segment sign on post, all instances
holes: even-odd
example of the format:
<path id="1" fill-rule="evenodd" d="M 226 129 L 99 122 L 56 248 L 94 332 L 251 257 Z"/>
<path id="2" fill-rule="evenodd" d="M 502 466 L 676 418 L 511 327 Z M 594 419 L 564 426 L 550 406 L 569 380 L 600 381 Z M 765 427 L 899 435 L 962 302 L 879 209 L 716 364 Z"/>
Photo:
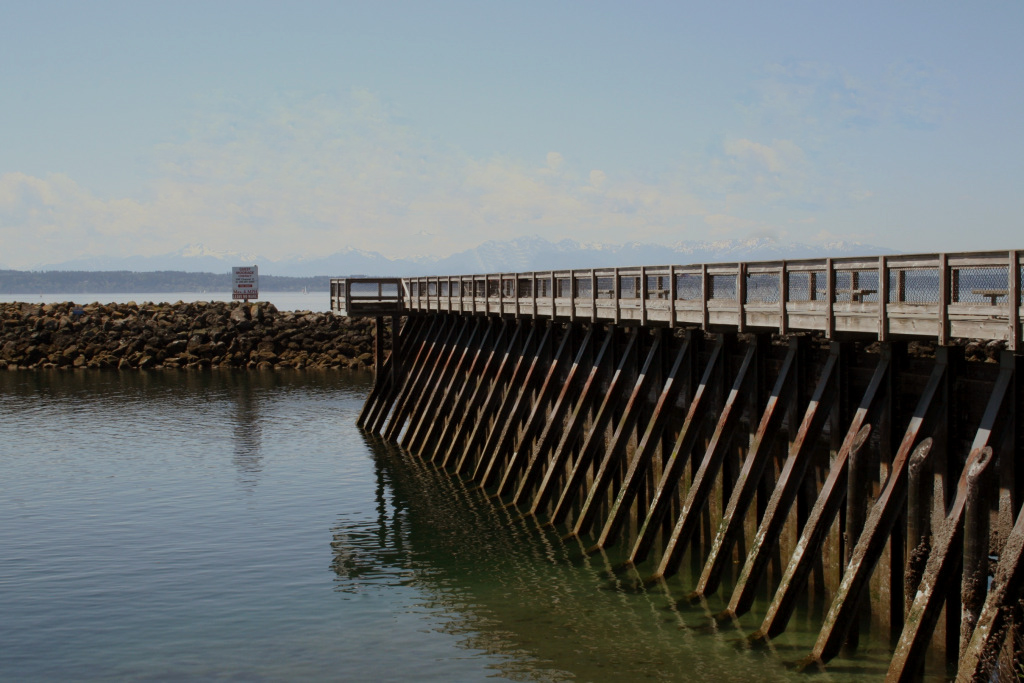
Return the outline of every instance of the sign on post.
<path id="1" fill-rule="evenodd" d="M 242 300 L 246 301 L 258 299 L 258 267 L 254 265 L 253 266 L 237 267 L 232 267 L 233 285 L 233 300 Z"/>

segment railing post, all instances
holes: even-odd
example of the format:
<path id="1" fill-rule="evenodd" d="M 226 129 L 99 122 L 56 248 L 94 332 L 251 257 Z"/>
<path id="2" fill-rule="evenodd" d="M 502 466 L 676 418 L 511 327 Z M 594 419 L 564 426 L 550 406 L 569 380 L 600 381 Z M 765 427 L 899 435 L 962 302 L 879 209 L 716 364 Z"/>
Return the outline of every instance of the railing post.
<path id="1" fill-rule="evenodd" d="M 789 294 L 789 283 L 786 260 L 783 260 L 780 269 L 779 296 L 780 300 L 779 303 L 780 309 L 779 313 L 780 317 L 779 330 L 780 335 L 785 335 L 789 333 L 788 324 L 787 305 Z"/>
<path id="2" fill-rule="evenodd" d="M 594 269 L 590 269 L 591 289 L 591 322 L 596 324 L 597 320 L 597 277 Z"/>
<path id="3" fill-rule="evenodd" d="M 1009 308 L 1009 323 L 1010 327 L 1008 341 L 1009 350 L 1015 352 L 1021 349 L 1021 336 L 1020 315 L 1019 315 L 1021 300 L 1020 264 L 1017 250 L 1010 250 L 1009 255 L 1008 300 Z"/>
<path id="4" fill-rule="evenodd" d="M 531 272 L 530 276 L 531 288 L 531 296 L 532 302 L 531 306 L 532 310 L 532 315 L 535 319 L 538 315 L 537 300 L 537 281 L 536 272 Z"/>
<path id="5" fill-rule="evenodd" d="M 939 256 L 939 290 L 938 331 L 938 342 L 940 346 L 948 346 L 949 324 L 949 309 L 954 289 L 951 285 L 952 281 L 950 277 L 951 273 L 948 263 L 948 255 L 942 252 Z"/>
<path id="6" fill-rule="evenodd" d="M 620 322 L 620 303 L 621 285 L 619 271 L 618 267 L 613 269 L 613 285 L 614 313 L 614 321 L 617 326 Z"/>
<path id="7" fill-rule="evenodd" d="M 519 284 L 519 275 L 518 273 L 513 276 L 512 292 L 515 302 L 515 318 L 519 320 L 521 312 L 520 307 Z"/>
<path id="8" fill-rule="evenodd" d="M 576 316 L 576 302 L 577 290 L 575 274 L 575 270 L 570 269 L 569 274 L 569 290 L 571 306 L 570 307 L 570 322 L 575 322 Z"/>
<path id="9" fill-rule="evenodd" d="M 833 266 L 833 260 L 830 258 L 826 258 L 826 288 L 827 304 L 825 326 L 825 335 L 828 340 L 834 338 L 835 324 L 834 310 L 835 292 L 835 272 Z"/>
<path id="10" fill-rule="evenodd" d="M 548 285 L 549 289 L 549 295 L 552 314 L 551 319 L 555 320 L 557 314 L 556 305 L 556 282 L 554 276 L 554 270 L 549 273 Z"/>
<path id="11" fill-rule="evenodd" d="M 642 266 L 640 270 L 640 289 L 639 293 L 641 301 L 641 305 L 640 322 L 641 326 L 646 326 L 647 322 L 647 286 L 646 267 Z"/>
<path id="12" fill-rule="evenodd" d="M 887 257 L 883 255 L 879 257 L 878 272 L 878 289 L 877 287 L 879 320 L 878 321 L 878 340 L 884 342 L 889 340 L 889 325 L 887 309 L 889 287 L 888 274 Z"/>
<path id="13" fill-rule="evenodd" d="M 677 320 L 676 309 L 676 303 L 677 289 L 675 271 L 675 266 L 669 266 L 669 302 L 670 306 L 669 321 L 669 325 L 670 329 L 676 327 Z"/>
<path id="14" fill-rule="evenodd" d="M 745 262 L 738 263 L 736 291 L 738 320 L 737 325 L 737 331 L 741 333 L 745 331 L 746 280 L 747 266 Z"/>
<path id="15" fill-rule="evenodd" d="M 708 331 L 709 323 L 709 302 L 710 298 L 709 285 L 709 277 L 706 264 L 701 263 L 701 295 L 702 303 L 701 326 L 704 331 Z"/>

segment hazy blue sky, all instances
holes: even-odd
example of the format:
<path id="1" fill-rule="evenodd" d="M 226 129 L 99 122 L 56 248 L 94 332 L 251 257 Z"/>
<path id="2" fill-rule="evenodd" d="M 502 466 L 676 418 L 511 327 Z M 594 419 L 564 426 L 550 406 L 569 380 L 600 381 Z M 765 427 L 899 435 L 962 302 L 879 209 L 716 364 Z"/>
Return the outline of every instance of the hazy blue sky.
<path id="1" fill-rule="evenodd" d="M 21 268 L 83 255 L 160 254 L 191 244 L 268 255 L 321 255 L 349 246 L 400 256 L 450 253 L 488 239 L 529 235 L 606 242 L 720 239 L 768 235 L 795 241 L 857 240 L 905 251 L 1024 248 L 1024 2 L 590 2 L 109 2 L 0 1 L 0 265 Z"/>

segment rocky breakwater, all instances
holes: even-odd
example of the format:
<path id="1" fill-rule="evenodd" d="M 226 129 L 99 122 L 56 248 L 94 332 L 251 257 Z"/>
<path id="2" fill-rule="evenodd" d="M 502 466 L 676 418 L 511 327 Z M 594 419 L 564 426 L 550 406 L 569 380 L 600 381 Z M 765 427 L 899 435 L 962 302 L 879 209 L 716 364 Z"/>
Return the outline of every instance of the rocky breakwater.
<path id="1" fill-rule="evenodd" d="M 348 319 L 328 313 L 280 312 L 270 303 L 179 303 L 171 304 L 48 304 L 0 303 L 0 369 L 54 368 L 137 369 L 193 368 L 355 368 L 373 366 L 374 319 Z"/>

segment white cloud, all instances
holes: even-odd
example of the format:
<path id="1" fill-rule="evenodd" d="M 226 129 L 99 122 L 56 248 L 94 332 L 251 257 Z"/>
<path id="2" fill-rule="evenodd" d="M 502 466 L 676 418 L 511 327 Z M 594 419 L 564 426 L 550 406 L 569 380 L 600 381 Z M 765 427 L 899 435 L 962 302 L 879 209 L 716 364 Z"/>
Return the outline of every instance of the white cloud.
<path id="1" fill-rule="evenodd" d="M 833 135 L 840 130 L 869 128 L 890 124 L 916 129 L 933 127 L 941 123 L 950 104 L 953 80 L 950 74 L 922 62 L 905 60 L 890 63 L 876 73 L 854 73 L 831 64 L 819 62 L 799 62 L 769 65 L 766 69 L 766 77 L 754 85 L 755 95 L 748 113 L 782 130 L 799 131 L 806 136 Z"/>
<path id="2" fill-rule="evenodd" d="M 767 200 L 805 201 L 819 191 L 807 180 L 814 175 L 804 151 L 790 139 L 762 142 L 738 136 L 725 141 L 717 158 L 673 175 L 642 180 L 595 169 L 586 172 L 560 153 L 549 151 L 541 167 L 508 157 L 470 158 L 459 150 L 426 140 L 394 120 L 372 94 L 361 90 L 342 100 L 323 98 L 282 100 L 275 103 L 213 102 L 191 125 L 181 141 L 157 149 L 160 177 L 141 197 L 100 198 L 61 174 L 39 178 L 16 172 L 0 177 L 0 261 L 17 268 L 91 255 L 153 255 L 177 250 L 189 243 L 203 243 L 212 249 L 282 256 L 325 254 L 349 246 L 394 256 L 445 255 L 489 239 L 541 234 L 552 239 L 573 238 L 585 241 L 673 241 L 704 238 L 708 228 L 729 232 L 773 229 L 769 222 L 721 218 L 758 212 Z"/>

